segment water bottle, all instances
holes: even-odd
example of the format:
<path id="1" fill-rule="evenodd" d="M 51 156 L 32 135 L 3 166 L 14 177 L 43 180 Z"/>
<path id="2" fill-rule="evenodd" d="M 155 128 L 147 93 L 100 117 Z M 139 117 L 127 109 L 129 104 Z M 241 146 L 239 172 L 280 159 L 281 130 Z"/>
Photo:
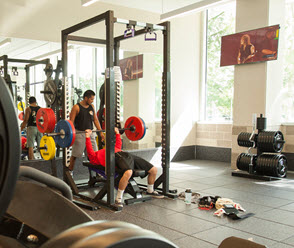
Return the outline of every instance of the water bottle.
<path id="1" fill-rule="evenodd" d="M 192 194 L 191 188 L 187 188 L 185 192 L 185 203 L 187 204 L 191 204 L 191 200 Z"/>

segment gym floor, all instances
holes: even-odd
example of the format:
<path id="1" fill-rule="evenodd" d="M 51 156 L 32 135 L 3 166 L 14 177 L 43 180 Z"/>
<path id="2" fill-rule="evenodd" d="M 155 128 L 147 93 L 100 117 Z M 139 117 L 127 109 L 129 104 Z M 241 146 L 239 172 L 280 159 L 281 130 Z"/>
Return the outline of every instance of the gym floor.
<path id="1" fill-rule="evenodd" d="M 187 205 L 182 200 L 165 198 L 163 199 L 153 199 L 148 202 L 124 206 L 123 211 L 116 212 L 103 208 L 96 211 L 88 211 L 86 212 L 96 220 L 106 219 L 107 220 L 119 220 L 128 222 L 156 232 L 169 239 L 182 248 L 216 248 L 225 237 L 234 236 L 249 239 L 261 244 L 265 245 L 270 248 L 287 248 L 294 247 L 294 180 L 289 180 L 289 178 L 294 178 L 294 174 L 288 174 L 288 179 L 269 182 L 231 176 L 230 164 L 226 163 L 200 160 L 193 160 L 175 163 L 171 163 L 170 178 L 171 189 L 178 189 L 178 193 L 182 192 L 187 188 L 192 188 L 192 192 L 197 192 L 204 196 L 214 196 L 218 195 L 224 198 L 229 198 L 238 203 L 248 212 L 256 214 L 243 220 L 230 220 L 226 216 L 220 217 L 213 216 L 213 210 L 208 211 L 198 209 L 197 204 Z M 142 182 L 147 182 L 143 178 Z"/>

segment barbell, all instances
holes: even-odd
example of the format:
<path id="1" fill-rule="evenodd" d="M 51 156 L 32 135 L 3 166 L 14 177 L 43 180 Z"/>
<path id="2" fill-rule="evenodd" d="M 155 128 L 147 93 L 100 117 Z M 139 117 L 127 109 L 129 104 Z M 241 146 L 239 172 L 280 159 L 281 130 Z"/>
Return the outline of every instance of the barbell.
<path id="1" fill-rule="evenodd" d="M 75 135 L 81 133 L 86 133 L 83 131 L 76 131 L 74 126 L 72 122 L 68 120 L 60 120 L 55 127 L 56 121 L 55 115 L 54 111 L 50 108 L 40 108 L 37 113 L 36 120 L 36 124 L 38 129 L 41 133 L 45 133 L 49 136 L 54 136 L 58 137 L 62 136 L 62 140 L 67 134 L 72 141 L 73 142 L 66 142 L 66 146 L 60 146 L 65 147 L 71 146 L 75 139 Z M 145 123 L 142 118 L 133 116 L 127 119 L 123 128 L 119 130 L 127 130 L 126 135 L 129 140 L 134 141 L 142 139 L 145 135 L 147 129 Z M 96 130 L 93 132 L 105 132 L 105 130 Z"/>
<path id="2" fill-rule="evenodd" d="M 76 134 L 87 133 L 84 131 L 77 131 L 73 124 L 70 120 L 60 120 L 55 127 L 55 115 L 53 110 L 49 108 L 41 108 L 38 112 L 36 118 L 36 122 L 38 130 L 45 134 L 41 140 L 39 149 L 40 153 L 44 160 L 50 160 L 55 157 L 55 153 L 56 147 L 55 142 L 62 148 L 68 147 L 72 146 L 75 140 Z M 144 122 L 142 118 L 133 116 L 127 119 L 125 123 L 124 128 L 120 129 L 125 131 L 126 137 L 132 141 L 136 141 L 142 139 L 145 135 L 147 129 Z M 105 132 L 105 130 L 92 130 L 92 132 Z M 56 140 L 54 142 L 53 136 Z"/>
<path id="3" fill-rule="evenodd" d="M 83 131 L 77 131 L 74 126 L 70 120 L 60 120 L 57 124 L 53 133 L 46 133 L 45 135 L 50 137 L 55 137 L 55 140 L 58 145 L 63 148 L 71 146 L 74 142 L 77 134 L 83 134 L 87 132 Z M 141 118 L 133 116 L 128 118 L 123 129 L 120 130 L 125 130 L 125 133 L 128 139 L 132 141 L 140 140 L 144 137 L 146 128 L 144 123 Z M 105 130 L 95 130 L 91 132 L 105 132 Z"/>

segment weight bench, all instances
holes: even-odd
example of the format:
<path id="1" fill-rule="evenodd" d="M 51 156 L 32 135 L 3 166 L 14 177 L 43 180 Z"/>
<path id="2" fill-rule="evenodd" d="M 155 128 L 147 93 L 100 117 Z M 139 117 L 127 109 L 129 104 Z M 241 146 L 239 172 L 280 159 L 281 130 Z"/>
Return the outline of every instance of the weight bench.
<path id="1" fill-rule="evenodd" d="M 144 170 L 138 170 L 134 169 L 132 177 L 129 180 L 129 182 L 124 192 L 129 194 L 134 198 L 125 199 L 124 201 L 126 205 L 133 204 L 131 203 L 138 202 L 144 202 L 150 200 L 151 200 L 152 196 L 143 196 L 142 191 L 139 187 L 134 179 L 134 177 L 142 177 L 146 176 L 146 174 Z M 105 167 L 101 165 L 94 165 L 89 162 L 83 162 L 83 166 L 88 167 L 89 173 L 89 181 L 88 183 L 90 187 L 94 187 L 96 183 L 102 183 L 100 182 L 106 183 L 106 180 L 107 176 L 105 172 Z M 117 190 L 119 182 L 122 176 L 121 174 L 115 173 L 115 187 Z M 95 202 L 95 199 L 102 199 L 106 193 L 104 188 L 102 189 L 97 195 L 94 200 Z M 96 176 L 93 175 L 93 172 L 95 172 Z M 102 191 L 101 195 L 100 193 Z"/>

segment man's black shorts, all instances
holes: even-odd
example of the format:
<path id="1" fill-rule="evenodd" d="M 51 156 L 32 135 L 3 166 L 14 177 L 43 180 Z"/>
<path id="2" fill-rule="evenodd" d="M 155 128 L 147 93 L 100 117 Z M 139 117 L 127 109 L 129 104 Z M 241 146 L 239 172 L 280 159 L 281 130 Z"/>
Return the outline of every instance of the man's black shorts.
<path id="1" fill-rule="evenodd" d="M 144 159 L 141 158 L 135 155 L 129 154 L 131 153 L 120 151 L 122 152 L 117 152 L 115 155 L 115 163 L 117 168 L 117 172 L 121 174 L 122 174 L 127 170 L 133 170 L 135 169 L 140 170 L 144 170 L 145 172 L 145 176 L 147 175 L 149 170 L 153 167 L 153 165 Z"/>

